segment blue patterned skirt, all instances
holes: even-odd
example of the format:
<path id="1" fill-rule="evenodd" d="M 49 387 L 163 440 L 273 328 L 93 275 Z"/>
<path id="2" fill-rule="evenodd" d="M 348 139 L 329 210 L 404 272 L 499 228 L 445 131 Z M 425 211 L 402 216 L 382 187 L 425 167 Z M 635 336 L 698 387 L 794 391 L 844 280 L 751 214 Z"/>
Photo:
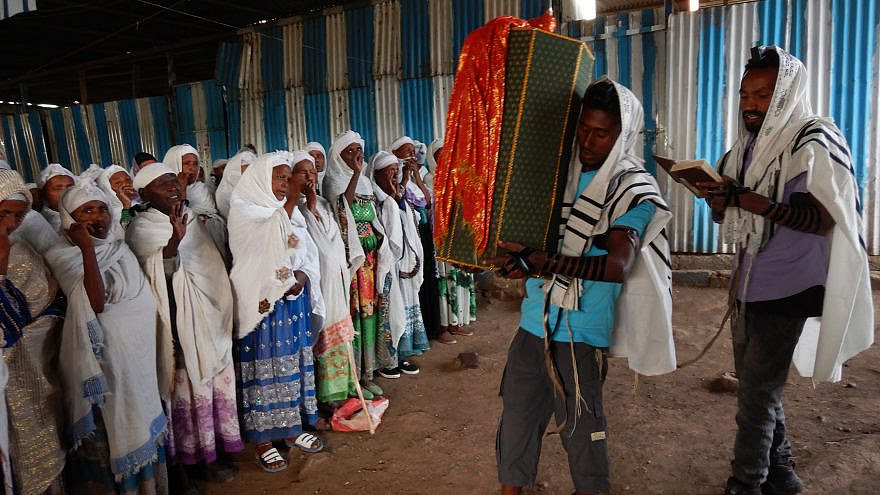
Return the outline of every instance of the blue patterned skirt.
<path id="1" fill-rule="evenodd" d="M 255 330 L 242 339 L 235 341 L 236 364 L 242 427 L 247 442 L 261 443 L 295 437 L 301 433 L 303 423 L 314 424 L 317 419 L 317 403 L 315 391 L 314 366 L 310 312 L 309 291 L 306 287 L 298 297 L 287 296 L 275 302 L 274 308 L 257 326 Z"/>

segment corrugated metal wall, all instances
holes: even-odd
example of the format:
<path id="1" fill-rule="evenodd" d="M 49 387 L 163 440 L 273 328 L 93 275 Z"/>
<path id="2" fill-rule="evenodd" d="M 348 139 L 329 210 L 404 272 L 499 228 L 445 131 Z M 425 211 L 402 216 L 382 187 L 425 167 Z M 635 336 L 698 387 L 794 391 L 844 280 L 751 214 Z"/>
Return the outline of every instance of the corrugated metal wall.
<path id="1" fill-rule="evenodd" d="M 238 42 L 221 44 L 215 73 L 219 86 L 206 82 L 174 88 L 171 113 L 165 97 L 54 110 L 44 116 L 51 156 L 69 160 L 74 170 L 95 161 L 105 164 L 131 155 L 133 146 L 160 154 L 173 142 L 187 140 L 201 148 L 204 161 L 234 153 L 243 142 L 253 143 L 259 151 L 282 147 L 299 148 L 309 139 L 329 146 L 335 133 L 350 127 L 363 134 L 368 154 L 383 148 L 404 132 L 426 142 L 442 135 L 461 41 L 474 29 L 497 15 L 536 16 L 546 8 L 547 0 L 375 0 L 371 3 L 327 10 L 320 15 L 288 19 L 244 33 Z M 595 75 L 607 74 L 632 88 L 645 106 L 645 131 L 640 145 L 649 171 L 657 170 L 649 155 L 656 152 L 681 158 L 698 157 L 716 161 L 735 139 L 738 121 L 738 85 L 749 48 L 759 43 L 778 43 L 799 56 L 809 69 L 812 104 L 819 113 L 834 117 L 850 141 L 866 209 L 870 253 L 880 255 L 880 90 L 878 86 L 878 4 L 870 0 L 766 0 L 667 16 L 663 9 L 620 14 L 559 26 L 562 33 L 585 40 L 595 55 Z M 710 220 L 706 206 L 661 175 L 661 184 L 676 215 L 669 233 L 674 251 L 682 252 L 725 252 L 730 248 Z M 46 160 L 40 132 L 34 132 L 32 120 L 18 116 L 2 118 L 2 131 L 10 161 L 23 164 L 32 176 Z M 167 122 L 172 113 L 176 132 L 173 138 Z M 140 142 L 128 135 L 136 128 L 140 133 Z"/>

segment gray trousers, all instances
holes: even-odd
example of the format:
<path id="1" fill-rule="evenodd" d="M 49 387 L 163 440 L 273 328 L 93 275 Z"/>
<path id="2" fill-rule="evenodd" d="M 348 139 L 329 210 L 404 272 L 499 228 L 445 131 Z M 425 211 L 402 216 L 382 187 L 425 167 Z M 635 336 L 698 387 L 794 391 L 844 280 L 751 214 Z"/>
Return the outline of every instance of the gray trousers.
<path id="1" fill-rule="evenodd" d="M 735 369 L 739 378 L 737 424 L 732 471 L 733 477 L 744 484 L 757 487 L 766 480 L 770 466 L 787 463 L 791 453 L 791 447 L 786 435 L 784 414 L 781 399 L 783 388 L 788 375 L 793 352 L 807 318 L 789 316 L 752 309 L 746 303 L 744 311 L 737 311 L 732 325 L 732 332 Z"/>
<path id="2" fill-rule="evenodd" d="M 582 401 L 579 416 L 576 411 L 574 371 L 569 343 L 551 342 L 551 350 L 565 393 L 565 399 L 554 393 L 554 387 L 546 369 L 543 340 L 520 328 L 511 344 L 501 386 L 503 401 L 503 411 L 496 438 L 496 454 L 500 483 L 512 486 L 528 486 L 535 482 L 542 443 L 551 415 L 555 415 L 557 426 L 565 420 L 565 428 L 560 432 L 562 443 L 568 455 L 570 471 L 576 490 L 589 493 L 610 492 L 609 461 L 607 446 L 607 426 L 602 406 L 602 387 L 607 370 L 606 351 L 580 343 L 574 343 L 574 350 Z"/>

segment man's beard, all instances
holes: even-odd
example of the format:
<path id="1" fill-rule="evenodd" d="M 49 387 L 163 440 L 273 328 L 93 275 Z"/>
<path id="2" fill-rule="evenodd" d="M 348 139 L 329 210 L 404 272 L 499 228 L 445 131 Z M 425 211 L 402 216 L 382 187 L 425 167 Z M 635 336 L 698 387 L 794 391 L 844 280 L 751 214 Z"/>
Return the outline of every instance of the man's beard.
<path id="1" fill-rule="evenodd" d="M 758 112 L 742 112 L 744 126 L 746 130 L 752 133 L 755 133 L 759 132 L 762 126 L 765 119 L 766 114 Z M 746 115 L 752 115 L 760 117 L 760 120 L 756 123 L 749 123 L 745 118 Z"/>

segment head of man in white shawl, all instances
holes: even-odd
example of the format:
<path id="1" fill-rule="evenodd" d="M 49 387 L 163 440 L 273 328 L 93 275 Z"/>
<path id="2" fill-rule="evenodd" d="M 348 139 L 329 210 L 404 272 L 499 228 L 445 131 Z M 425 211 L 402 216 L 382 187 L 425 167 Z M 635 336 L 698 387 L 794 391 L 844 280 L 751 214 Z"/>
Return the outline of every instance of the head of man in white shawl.
<path id="1" fill-rule="evenodd" d="M 228 160 L 224 158 L 225 159 L 217 159 L 213 161 L 212 168 L 212 173 L 211 173 L 214 185 L 219 185 L 222 180 L 223 176 Z"/>
<path id="2" fill-rule="evenodd" d="M 415 153 L 415 142 L 409 136 L 402 136 L 391 144 L 390 149 L 397 158 L 406 163 L 410 162 L 415 163 L 416 158 Z"/>
<path id="3" fill-rule="evenodd" d="M 181 207 L 183 199 L 180 181 L 173 170 L 161 163 L 156 163 L 147 168 L 141 170 L 135 178 L 133 185 L 144 202 L 150 206 L 169 216 L 172 212 Z"/>
<path id="4" fill-rule="evenodd" d="M 130 174 L 123 168 L 117 165 L 112 165 L 103 170 L 102 174 L 96 180 L 97 184 L 107 196 L 112 203 L 118 202 L 124 208 L 130 208 L 132 204 L 138 197 L 133 185 L 133 180 Z M 109 197 L 112 193 L 113 198 Z"/>
<path id="5" fill-rule="evenodd" d="M 75 184 L 75 176 L 68 170 L 58 163 L 53 163 L 41 172 L 37 183 L 41 190 L 41 194 L 43 201 L 48 208 L 54 211 L 59 211 L 59 202 L 62 195 L 66 190 Z"/>

